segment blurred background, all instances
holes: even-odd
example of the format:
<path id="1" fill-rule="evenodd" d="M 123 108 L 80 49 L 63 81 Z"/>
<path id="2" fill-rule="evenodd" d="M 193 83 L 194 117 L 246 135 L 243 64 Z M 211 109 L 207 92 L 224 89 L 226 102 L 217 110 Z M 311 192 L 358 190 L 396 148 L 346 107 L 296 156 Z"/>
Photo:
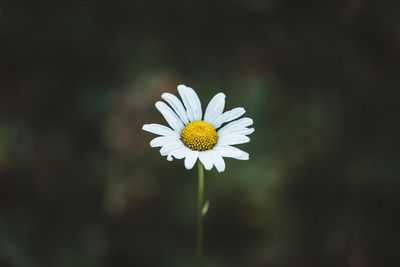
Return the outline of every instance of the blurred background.
<path id="1" fill-rule="evenodd" d="M 328 1 L 267 0 L 201 1 L 180 0 L 162 1 L 19 1 L 3 0 L 0 7 L 0 267 L 98 267 L 194 266 L 197 174 L 184 168 L 183 161 L 168 162 L 148 145 L 154 135 L 141 131 L 143 123 L 165 123 L 153 105 L 165 91 L 176 94 L 176 86 L 183 83 L 196 89 L 204 106 L 220 90 L 227 95 L 226 109 L 243 106 L 255 123 L 250 143 L 238 146 L 251 154 L 249 161 L 226 160 L 227 170 L 219 175 L 215 170 L 206 173 L 206 197 L 211 203 L 205 222 L 205 251 L 207 267 L 318 266 L 347 266 L 351 267 L 400 266 L 398 255 L 400 248 L 399 112 L 400 56 L 400 2 L 356 0 Z"/>

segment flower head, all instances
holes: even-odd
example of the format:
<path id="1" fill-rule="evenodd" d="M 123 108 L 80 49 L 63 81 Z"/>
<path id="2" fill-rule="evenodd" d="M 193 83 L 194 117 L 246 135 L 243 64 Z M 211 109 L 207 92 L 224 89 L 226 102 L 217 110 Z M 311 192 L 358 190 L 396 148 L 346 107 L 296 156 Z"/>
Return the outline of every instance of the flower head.
<path id="1" fill-rule="evenodd" d="M 182 103 L 176 96 L 169 93 L 162 94 L 162 97 L 169 105 L 159 100 L 155 105 L 168 123 L 170 127 L 165 126 L 158 124 L 144 124 L 143 130 L 159 135 L 150 142 L 150 147 L 161 147 L 160 152 L 162 156 L 167 156 L 167 160 L 172 161 L 173 158 L 180 159 L 184 159 L 186 169 L 192 169 L 198 158 L 207 170 L 209 171 L 214 165 L 219 172 L 225 171 L 225 163 L 222 157 L 228 157 L 240 160 L 249 160 L 249 154 L 233 146 L 239 144 L 250 142 L 248 135 L 254 132 L 254 128 L 247 128 L 254 123 L 250 118 L 237 119 L 244 114 L 245 110 L 240 107 L 224 112 L 223 111 L 225 104 L 225 94 L 219 93 L 214 96 L 209 103 L 205 111 L 204 118 L 200 101 L 195 91 L 191 88 L 184 85 L 179 85 L 178 90 Z"/>

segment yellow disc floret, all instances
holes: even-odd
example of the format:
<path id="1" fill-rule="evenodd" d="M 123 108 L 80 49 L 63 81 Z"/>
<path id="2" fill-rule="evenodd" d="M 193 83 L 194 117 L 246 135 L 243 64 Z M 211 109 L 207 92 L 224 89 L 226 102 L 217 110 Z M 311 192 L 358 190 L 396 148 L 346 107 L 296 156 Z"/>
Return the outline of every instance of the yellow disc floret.
<path id="1" fill-rule="evenodd" d="M 181 132 L 181 139 L 184 144 L 188 147 L 193 150 L 202 151 L 208 150 L 214 147 L 218 140 L 218 135 L 214 127 L 210 124 L 206 122 L 201 120 L 202 121 L 194 121 L 187 124 Z"/>

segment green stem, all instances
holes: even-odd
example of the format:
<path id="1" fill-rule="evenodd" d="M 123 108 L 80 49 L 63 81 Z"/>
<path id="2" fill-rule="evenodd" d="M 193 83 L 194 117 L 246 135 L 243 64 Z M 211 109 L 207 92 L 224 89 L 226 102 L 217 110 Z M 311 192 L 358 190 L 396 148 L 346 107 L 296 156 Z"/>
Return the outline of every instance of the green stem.
<path id="1" fill-rule="evenodd" d="M 197 267 L 202 267 L 203 265 L 202 244 L 203 246 L 203 226 L 203 216 L 202 211 L 203 207 L 204 183 L 204 169 L 202 164 L 199 159 L 198 164 L 198 191 L 197 222 Z"/>

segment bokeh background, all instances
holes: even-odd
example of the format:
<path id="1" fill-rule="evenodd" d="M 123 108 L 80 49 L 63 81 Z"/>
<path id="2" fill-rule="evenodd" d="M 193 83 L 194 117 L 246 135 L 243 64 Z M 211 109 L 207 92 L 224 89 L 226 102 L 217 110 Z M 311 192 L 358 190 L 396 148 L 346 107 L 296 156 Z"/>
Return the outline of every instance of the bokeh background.
<path id="1" fill-rule="evenodd" d="M 251 159 L 245 162 L 226 159 L 227 170 L 219 175 L 215 170 L 206 173 L 206 197 L 211 203 L 205 222 L 205 259 L 207 267 L 316 266 L 346 266 L 350 267 L 399 266 L 400 234 L 399 126 L 400 42 L 400 2 L 357 0 L 329 1 L 270 0 L 198 1 L 182 0 L 159 1 L 25 1 L 3 0 L 0 8 L 0 267 L 98 267 L 194 266 L 197 171 L 186 171 L 182 161 L 169 162 L 147 144 L 154 136 L 141 130 L 143 123 L 165 123 L 153 105 L 165 91 L 176 94 L 176 86 L 181 83 L 196 88 L 204 106 L 216 92 L 223 91 L 227 96 L 227 108 L 242 106 L 255 121 L 251 142 L 239 146 L 250 153 Z"/>

